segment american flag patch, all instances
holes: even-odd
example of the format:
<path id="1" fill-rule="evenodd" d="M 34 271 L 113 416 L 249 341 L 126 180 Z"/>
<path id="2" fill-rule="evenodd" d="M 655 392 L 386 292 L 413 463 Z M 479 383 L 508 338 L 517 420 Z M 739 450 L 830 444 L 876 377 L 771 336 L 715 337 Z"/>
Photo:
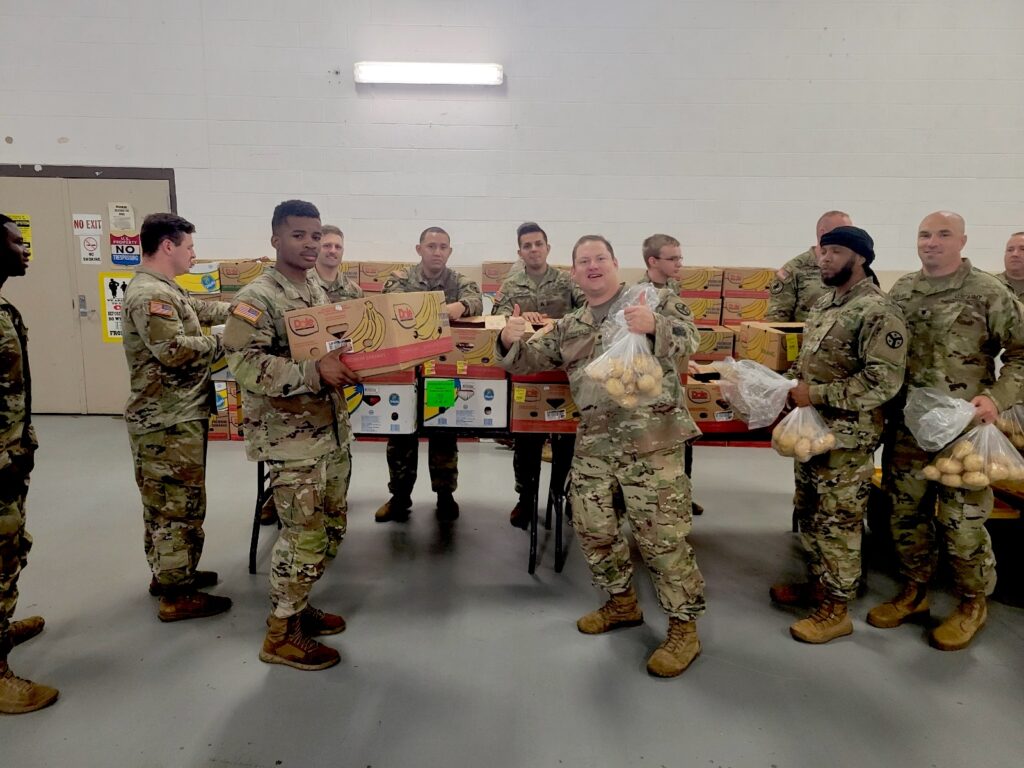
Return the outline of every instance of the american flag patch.
<path id="1" fill-rule="evenodd" d="M 177 317 L 173 306 L 166 302 L 154 300 L 151 300 L 149 304 L 149 314 L 170 318 Z"/>
<path id="2" fill-rule="evenodd" d="M 238 302 L 231 311 L 233 315 L 255 326 L 264 312 L 249 304 L 242 302 Z"/>

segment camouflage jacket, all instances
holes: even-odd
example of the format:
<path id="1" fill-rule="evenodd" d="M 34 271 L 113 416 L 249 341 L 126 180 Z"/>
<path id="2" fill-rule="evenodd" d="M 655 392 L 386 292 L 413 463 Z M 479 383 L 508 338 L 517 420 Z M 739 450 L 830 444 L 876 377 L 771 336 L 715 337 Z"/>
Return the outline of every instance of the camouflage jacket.
<path id="1" fill-rule="evenodd" d="M 123 345 L 130 374 L 130 394 L 124 413 L 129 434 L 142 434 L 188 421 L 209 418 L 216 410 L 215 393 L 211 378 L 211 363 L 223 352 L 219 337 L 202 334 L 201 326 L 224 323 L 229 304 L 192 298 L 171 279 L 145 267 L 140 267 L 126 289 L 123 307 Z"/>
<path id="2" fill-rule="evenodd" d="M 466 309 L 465 316 L 480 316 L 483 310 L 482 297 L 479 285 L 458 272 L 445 268 L 437 278 L 429 279 L 422 274 L 422 266 L 418 264 L 410 268 L 398 271 L 386 281 L 383 289 L 383 293 L 400 292 L 444 291 L 446 303 L 462 302 Z"/>
<path id="3" fill-rule="evenodd" d="M 655 284 L 651 278 L 648 272 L 645 272 L 644 276 L 637 281 L 637 284 L 651 284 L 658 288 L 669 288 L 674 294 L 679 295 L 681 289 L 679 281 L 670 278 L 667 283 L 663 285 Z"/>
<path id="4" fill-rule="evenodd" d="M 534 282 L 524 269 L 516 271 L 504 280 L 499 291 L 494 297 L 495 301 L 492 311 L 493 315 L 511 315 L 515 304 L 519 304 L 522 312 L 539 312 L 550 318 L 560 318 L 572 310 L 586 305 L 586 299 L 581 291 L 568 274 L 548 265 L 547 270 L 538 282 Z"/>
<path id="5" fill-rule="evenodd" d="M 920 271 L 900 277 L 888 295 L 903 311 L 909 333 L 906 387 L 935 387 L 961 399 L 970 400 L 979 395 L 988 395 L 1001 411 L 1019 401 L 1024 391 L 1024 308 L 996 278 L 973 267 L 967 259 L 963 259 L 960 268 L 953 274 L 939 278 L 928 278 Z M 997 381 L 994 363 L 1001 350 L 1004 364 Z"/>
<path id="6" fill-rule="evenodd" d="M 573 397 L 581 413 L 575 448 L 577 455 L 604 456 L 647 453 L 681 446 L 688 440 L 700 434 L 688 412 L 675 360 L 695 351 L 699 344 L 699 336 L 689 308 L 669 290 L 661 289 L 655 310 L 656 328 L 653 338 L 652 352 L 662 365 L 663 394 L 655 403 L 631 410 L 619 409 L 602 396 L 584 371 L 586 365 L 604 352 L 604 337 L 609 331 L 609 324 L 596 324 L 589 306 L 577 309 L 556 322 L 550 331 L 535 334 L 525 342 L 518 342 L 502 355 L 503 349 L 498 350 L 500 364 L 514 375 L 561 368 L 567 372 Z"/>
<path id="7" fill-rule="evenodd" d="M 34 430 L 31 425 L 31 379 L 27 351 L 27 330 L 17 309 L 0 295 L 0 474 L 19 456 L 33 453 L 38 445 Z"/>
<path id="8" fill-rule="evenodd" d="M 904 383 L 908 333 L 901 311 L 868 277 L 839 298 L 832 289 L 819 299 L 807 320 L 799 356 L 789 374 L 809 384 L 810 399 L 837 438 L 837 448 L 874 451 L 880 441 L 883 428 L 883 412 L 881 406 L 898 394 Z"/>
<path id="9" fill-rule="evenodd" d="M 830 289 L 822 283 L 814 247 L 787 262 L 776 274 L 776 278 L 769 286 L 770 297 L 765 321 L 780 322 L 804 322 L 819 298 Z"/>
<path id="10" fill-rule="evenodd" d="M 1024 281 L 1018 280 L 1014 280 L 1008 276 L 1006 272 L 995 275 L 995 278 L 1011 289 L 1015 296 L 1020 300 L 1024 297 Z"/>
<path id="11" fill-rule="evenodd" d="M 349 442 L 350 430 L 347 410 L 340 402 L 337 392 L 323 383 L 313 361 L 296 362 L 291 359 L 284 317 L 285 311 L 330 303 L 318 280 L 308 273 L 305 286 L 297 286 L 274 268 L 267 268 L 263 274 L 241 289 L 232 303 L 224 334 L 224 345 L 229 366 L 244 394 L 244 434 L 249 460 L 284 460 L 317 458 Z"/>
<path id="12" fill-rule="evenodd" d="M 328 282 L 313 268 L 309 273 L 323 288 L 330 302 L 336 302 L 358 298 L 362 298 L 364 294 L 361 288 L 340 270 L 333 281 Z"/>

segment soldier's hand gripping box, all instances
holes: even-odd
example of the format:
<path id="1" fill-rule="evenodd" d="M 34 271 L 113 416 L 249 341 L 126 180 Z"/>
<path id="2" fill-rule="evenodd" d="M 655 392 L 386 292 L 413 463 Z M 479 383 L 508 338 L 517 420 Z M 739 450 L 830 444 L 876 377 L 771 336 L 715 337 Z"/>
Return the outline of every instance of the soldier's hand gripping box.
<path id="1" fill-rule="evenodd" d="M 569 383 L 564 373 L 559 371 L 512 377 L 511 429 L 512 433 L 576 433 L 579 420 L 579 411 L 572 397 Z"/>
<path id="2" fill-rule="evenodd" d="M 353 433 L 359 435 L 413 434 L 417 428 L 417 383 L 415 371 L 405 371 L 365 379 L 357 384 L 343 387 L 343 394 Z"/>
<path id="3" fill-rule="evenodd" d="M 317 359 L 339 349 L 347 366 L 364 377 L 408 369 L 440 354 L 450 352 L 453 345 L 443 291 L 367 295 L 363 298 L 285 312 L 286 329 L 292 358 L 298 361 Z"/>
<path id="4" fill-rule="evenodd" d="M 736 358 L 747 359 L 761 363 L 775 371 L 786 372 L 798 356 L 804 328 L 804 323 L 760 322 L 745 322 L 740 325 L 740 330 L 736 345 Z"/>
<path id="5" fill-rule="evenodd" d="M 450 322 L 453 348 L 424 363 L 422 367 L 424 376 L 486 378 L 505 379 L 505 372 L 497 363 L 496 339 L 507 321 L 504 316 L 465 317 Z"/>
<path id="6" fill-rule="evenodd" d="M 504 429 L 508 423 L 508 382 L 504 379 L 475 379 L 467 378 L 429 377 L 423 379 L 424 392 L 423 397 L 422 422 L 424 427 L 459 428 Z"/>

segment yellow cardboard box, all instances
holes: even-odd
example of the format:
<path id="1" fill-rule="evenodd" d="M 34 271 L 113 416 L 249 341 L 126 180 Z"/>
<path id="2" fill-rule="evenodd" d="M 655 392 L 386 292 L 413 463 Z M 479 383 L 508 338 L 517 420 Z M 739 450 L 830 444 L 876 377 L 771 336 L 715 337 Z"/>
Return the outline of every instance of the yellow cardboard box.
<path id="1" fill-rule="evenodd" d="M 699 325 L 717 325 L 722 322 L 722 314 L 723 302 L 722 298 L 715 296 L 682 296 L 681 300 L 693 313 L 695 323 Z"/>
<path id="2" fill-rule="evenodd" d="M 761 363 L 775 371 L 785 372 L 797 358 L 802 340 L 804 323 L 783 323 L 745 322 L 740 325 L 740 330 L 736 345 L 736 357 L 740 359 L 749 359 Z"/>
<path id="3" fill-rule="evenodd" d="M 715 267 L 683 266 L 678 279 L 680 283 L 680 295 L 688 295 L 686 294 L 721 296 L 723 288 L 723 269 Z"/>
<path id="4" fill-rule="evenodd" d="M 723 296 L 758 296 L 767 298 L 769 294 L 769 288 L 776 275 L 776 270 L 771 268 L 749 267 L 723 267 Z"/>
<path id="5" fill-rule="evenodd" d="M 768 310 L 769 302 L 768 297 L 750 296 L 724 296 L 721 323 L 728 326 L 735 326 L 747 321 L 757 321 L 763 319 Z"/>
<path id="6" fill-rule="evenodd" d="M 708 327 L 697 327 L 700 334 L 700 345 L 698 349 L 690 358 L 696 362 L 709 362 L 717 360 L 722 360 L 733 355 L 734 351 L 734 344 L 736 335 L 735 330 L 724 326 L 716 325 Z"/>

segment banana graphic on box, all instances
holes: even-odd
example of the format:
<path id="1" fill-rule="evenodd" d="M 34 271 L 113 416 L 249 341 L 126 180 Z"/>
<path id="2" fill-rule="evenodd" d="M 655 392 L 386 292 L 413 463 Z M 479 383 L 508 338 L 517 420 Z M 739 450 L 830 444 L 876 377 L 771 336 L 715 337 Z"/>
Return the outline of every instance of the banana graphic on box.
<path id="1" fill-rule="evenodd" d="M 352 345 L 351 352 L 355 353 L 367 351 L 373 351 L 379 349 L 383 343 L 386 335 L 386 319 L 377 309 L 371 300 L 364 301 L 365 309 L 364 313 L 359 323 L 348 338 Z"/>
<path id="2" fill-rule="evenodd" d="M 756 320 L 764 317 L 767 312 L 769 299 L 757 299 L 746 304 L 740 311 L 740 316 L 746 320 Z"/>
<path id="3" fill-rule="evenodd" d="M 770 270 L 759 271 L 759 270 L 743 278 L 740 284 L 741 289 L 746 290 L 765 290 L 771 282 L 773 274 Z"/>
<path id="4" fill-rule="evenodd" d="M 419 309 L 415 314 L 414 323 L 414 337 L 420 340 L 433 340 L 439 338 L 442 334 L 441 311 L 441 302 L 432 291 L 423 300 Z"/>

